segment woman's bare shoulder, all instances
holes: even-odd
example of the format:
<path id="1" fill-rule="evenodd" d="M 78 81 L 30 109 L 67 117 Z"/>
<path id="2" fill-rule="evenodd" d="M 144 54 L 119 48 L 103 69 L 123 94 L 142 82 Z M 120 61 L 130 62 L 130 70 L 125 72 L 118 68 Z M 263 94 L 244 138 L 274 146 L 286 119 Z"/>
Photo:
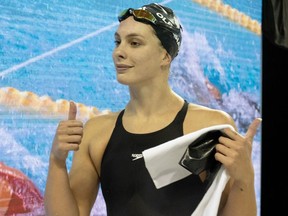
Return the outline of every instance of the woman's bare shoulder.
<path id="1" fill-rule="evenodd" d="M 201 105 L 190 103 L 188 107 L 188 109 L 185 121 L 186 129 L 187 127 L 189 131 L 192 131 L 211 126 L 223 124 L 228 124 L 232 126 L 236 129 L 235 123 L 232 117 L 226 112 L 222 110 L 216 109 L 215 109 Z"/>
<path id="2" fill-rule="evenodd" d="M 95 132 L 99 130 L 104 130 L 110 127 L 114 127 L 117 118 L 120 112 L 109 112 L 111 111 L 103 113 L 102 113 L 91 118 L 85 123 L 84 128 L 85 131 L 93 130 Z"/>

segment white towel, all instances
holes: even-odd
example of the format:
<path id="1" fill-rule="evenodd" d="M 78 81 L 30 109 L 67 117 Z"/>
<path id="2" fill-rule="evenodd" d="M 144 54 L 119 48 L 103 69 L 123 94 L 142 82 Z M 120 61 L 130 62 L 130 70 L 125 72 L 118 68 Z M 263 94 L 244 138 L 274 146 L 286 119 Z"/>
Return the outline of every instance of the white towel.
<path id="1" fill-rule="evenodd" d="M 155 147 L 146 150 L 142 152 L 144 159 L 146 167 L 157 189 L 163 187 L 186 177 L 192 174 L 178 163 L 179 162 L 189 144 L 195 140 L 200 136 L 205 133 L 211 130 L 220 130 L 225 128 L 229 128 L 234 129 L 231 125 L 226 124 L 222 124 L 204 128 L 200 130 L 182 136 L 164 143 Z M 224 189 L 226 184 L 229 179 L 225 169 L 221 167 L 218 172 L 208 190 L 194 212 L 193 212 L 192 216 L 210 216 L 217 215 L 218 208 L 222 192 Z"/>
<path id="2" fill-rule="evenodd" d="M 192 216 L 217 216 L 220 201 L 222 193 L 230 177 L 227 173 L 224 167 L 225 166 L 221 166 L 215 178 L 209 188 L 193 213 Z"/>

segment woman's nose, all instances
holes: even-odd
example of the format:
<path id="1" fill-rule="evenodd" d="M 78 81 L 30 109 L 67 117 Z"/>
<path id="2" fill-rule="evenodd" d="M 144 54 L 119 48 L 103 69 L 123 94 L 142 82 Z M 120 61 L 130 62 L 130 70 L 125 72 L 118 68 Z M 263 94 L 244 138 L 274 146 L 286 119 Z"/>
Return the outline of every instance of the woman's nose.
<path id="1" fill-rule="evenodd" d="M 118 46 L 114 49 L 113 56 L 114 58 L 118 58 L 118 59 L 122 58 L 125 59 L 127 55 L 123 46 L 120 45 Z"/>

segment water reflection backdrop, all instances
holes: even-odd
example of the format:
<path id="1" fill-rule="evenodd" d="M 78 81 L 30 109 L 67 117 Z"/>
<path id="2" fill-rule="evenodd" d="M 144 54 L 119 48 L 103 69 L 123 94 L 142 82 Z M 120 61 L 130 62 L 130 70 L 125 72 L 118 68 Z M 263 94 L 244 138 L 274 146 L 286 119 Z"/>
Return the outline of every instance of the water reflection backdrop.
<path id="1" fill-rule="evenodd" d="M 115 72 L 111 56 L 114 46 L 114 32 L 118 23 L 116 17 L 123 8 L 140 6 L 150 2 L 145 0 L 134 1 L 130 0 L 117 2 L 110 0 L 102 2 L 88 0 L 76 1 L 65 1 L 5 0 L 0 2 L 0 140 L 0 182 L 1 186 L 0 205 L 0 213 L 15 212 L 25 212 L 29 215 L 44 215 L 42 198 L 46 181 L 49 151 L 58 121 L 65 117 L 67 110 L 67 102 L 74 99 L 80 110 L 78 117 L 85 121 L 101 112 L 121 110 L 128 99 L 127 87 L 119 85 L 115 79 Z M 167 1 L 155 1 L 173 8 L 177 14 L 184 28 L 182 49 L 172 66 L 170 81 L 173 89 L 189 101 L 224 110 L 233 116 L 241 133 L 246 131 L 248 125 L 255 116 L 260 116 L 261 108 L 261 28 L 261 0 L 188 0 L 178 1 L 169 0 Z M 260 205 L 260 134 L 257 134 L 253 149 L 253 159 L 256 176 L 255 186 L 258 206 Z M 105 215 L 105 205 L 100 195 L 90 215 Z M 4 202 L 15 196 L 19 202 Z M 69 154 L 68 168 L 71 164 L 71 156 Z M 33 198 L 27 198 L 27 194 L 33 194 Z M 15 179 L 21 179 L 22 185 L 18 183 Z"/>

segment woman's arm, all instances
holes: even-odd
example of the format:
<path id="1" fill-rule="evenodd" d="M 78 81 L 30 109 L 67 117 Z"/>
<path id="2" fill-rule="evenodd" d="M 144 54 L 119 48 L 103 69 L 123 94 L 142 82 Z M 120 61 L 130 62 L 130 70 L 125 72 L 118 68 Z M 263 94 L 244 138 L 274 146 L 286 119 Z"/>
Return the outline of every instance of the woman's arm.
<path id="1" fill-rule="evenodd" d="M 84 132 L 85 136 L 83 136 L 83 126 L 82 122 L 75 120 L 77 109 L 75 104 L 71 101 L 69 112 L 69 116 L 67 121 L 61 121 L 57 128 L 50 155 L 48 175 L 45 189 L 44 200 L 46 215 L 58 216 L 89 215 L 90 213 L 91 205 L 93 205 L 98 189 L 98 176 L 92 164 L 88 152 L 89 140 L 89 133 Z M 66 165 L 66 161 L 69 151 L 74 151 L 74 155 L 70 175 L 68 172 Z"/>
<path id="2" fill-rule="evenodd" d="M 225 167 L 227 171 L 231 178 L 230 185 L 230 189 L 228 193 L 224 191 L 223 195 L 227 194 L 227 199 L 221 199 L 226 201 L 220 205 L 224 208 L 219 208 L 219 215 L 224 216 L 244 216 L 257 216 L 257 211 L 256 198 L 254 182 L 254 171 L 252 157 L 252 146 L 254 137 L 261 122 L 261 119 L 255 119 L 249 127 L 245 136 L 243 136 L 236 132 L 226 128 L 224 132 L 231 138 L 220 137 L 219 142 L 221 143 L 216 146 L 217 152 L 215 155 L 216 160 L 220 161 Z"/>

